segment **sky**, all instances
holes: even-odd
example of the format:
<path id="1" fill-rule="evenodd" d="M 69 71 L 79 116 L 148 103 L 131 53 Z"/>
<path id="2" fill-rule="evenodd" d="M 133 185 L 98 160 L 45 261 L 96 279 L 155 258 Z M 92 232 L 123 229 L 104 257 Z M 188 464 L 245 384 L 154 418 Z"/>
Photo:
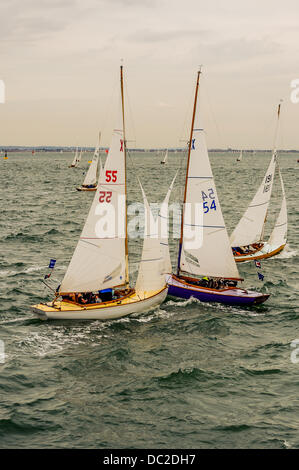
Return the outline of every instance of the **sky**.
<path id="1" fill-rule="evenodd" d="M 189 136 L 194 90 L 198 67 L 202 65 L 202 78 L 200 90 L 201 109 L 209 148 L 272 148 L 275 130 L 277 104 L 283 99 L 278 147 L 299 149 L 299 105 L 291 102 L 291 81 L 299 78 L 299 0 L 252 0 L 248 3 L 235 0 L 0 0 L 0 79 L 5 82 L 6 100 L 0 107 L 0 145 L 68 145 L 91 146 L 96 144 L 98 132 L 102 132 L 101 145 L 109 145 L 119 93 L 119 66 L 123 59 L 125 82 L 126 133 L 129 147 L 181 147 Z"/>

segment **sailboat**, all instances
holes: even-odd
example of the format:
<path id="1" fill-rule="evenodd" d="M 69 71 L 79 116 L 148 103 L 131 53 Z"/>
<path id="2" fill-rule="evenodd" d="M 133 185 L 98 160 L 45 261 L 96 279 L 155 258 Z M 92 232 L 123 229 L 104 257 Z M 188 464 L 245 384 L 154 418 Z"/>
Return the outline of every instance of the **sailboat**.
<path id="1" fill-rule="evenodd" d="M 61 284 L 57 287 L 55 297 L 53 301 L 32 306 L 33 311 L 40 319 L 68 319 L 105 320 L 118 318 L 132 314 L 142 313 L 159 305 L 167 296 L 167 286 L 165 281 L 164 262 L 159 237 L 153 237 L 151 231 L 151 224 L 145 222 L 143 249 L 135 288 L 130 287 L 129 269 L 126 202 L 127 198 L 125 124 L 124 115 L 123 66 L 120 67 L 120 76 L 121 104 L 118 116 L 117 124 L 113 132 L 111 145 L 104 169 L 100 174 L 98 186 L 81 235 Z M 146 222 L 153 216 L 143 190 L 141 186 L 144 202 Z M 108 212 L 109 218 L 105 218 Z"/>
<path id="2" fill-rule="evenodd" d="M 205 138 L 198 107 L 198 91 L 201 71 L 199 71 L 197 77 L 190 137 L 188 144 L 188 155 L 183 207 L 181 222 L 181 236 L 179 246 L 177 273 L 166 276 L 169 289 L 169 295 L 182 298 L 188 298 L 193 297 L 204 302 L 216 302 L 233 305 L 251 305 L 265 302 L 270 295 L 246 290 L 238 287 L 238 282 L 243 280 L 240 276 L 232 253 L 226 228 L 217 194 L 213 175 L 209 159 Z M 190 242 L 190 226 L 202 231 L 202 239 L 196 236 L 194 246 Z M 188 215 L 190 206 L 194 211 L 193 218 Z"/>
<path id="3" fill-rule="evenodd" d="M 81 160 L 82 152 L 82 148 L 79 155 L 78 151 L 78 147 L 77 146 L 74 158 L 72 163 L 69 167 L 69 168 L 74 167 L 78 167 Z"/>
<path id="4" fill-rule="evenodd" d="M 243 156 L 242 150 L 241 149 L 240 154 L 236 160 L 238 162 L 242 160 L 242 156 Z"/>
<path id="5" fill-rule="evenodd" d="M 230 238 L 231 245 L 236 262 L 242 262 L 269 258 L 274 256 L 283 250 L 287 242 L 287 211 L 285 191 L 281 172 L 278 166 L 276 144 L 273 151 L 272 157 L 262 182 L 243 216 L 234 230 Z M 278 173 L 281 187 L 282 198 L 280 211 L 271 234 L 268 241 L 264 241 L 264 234 L 275 174 L 276 169 Z M 279 125 L 280 107 L 280 103 L 278 109 L 278 113 L 277 130 Z"/>
<path id="6" fill-rule="evenodd" d="M 166 164 L 168 156 L 168 150 L 167 148 L 164 156 L 164 159 L 159 163 L 163 164 Z"/>
<path id="7" fill-rule="evenodd" d="M 79 191 L 96 191 L 97 187 L 97 178 L 98 162 L 99 154 L 100 138 L 101 132 L 99 135 L 99 141 L 97 146 L 95 149 L 94 155 L 84 179 L 82 186 L 75 188 Z"/>

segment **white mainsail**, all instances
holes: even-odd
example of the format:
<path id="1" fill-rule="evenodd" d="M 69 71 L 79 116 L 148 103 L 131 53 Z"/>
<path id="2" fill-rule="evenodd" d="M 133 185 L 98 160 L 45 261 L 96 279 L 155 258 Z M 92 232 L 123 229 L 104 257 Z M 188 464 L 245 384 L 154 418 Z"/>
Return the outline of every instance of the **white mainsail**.
<path id="1" fill-rule="evenodd" d="M 261 241 L 264 226 L 266 218 L 272 190 L 276 164 L 276 151 L 274 151 L 263 181 L 243 216 L 234 230 L 230 238 L 231 245 L 232 247 L 245 246 Z"/>
<path id="2" fill-rule="evenodd" d="M 165 154 L 164 157 L 163 161 L 161 162 L 165 164 L 167 162 L 168 154 L 168 149 L 167 149 Z"/>
<path id="3" fill-rule="evenodd" d="M 66 273 L 60 287 L 60 293 L 77 292 L 89 292 L 126 284 L 126 256 L 125 251 L 126 238 L 125 229 L 126 207 L 125 168 L 124 143 L 124 132 L 122 112 L 121 107 L 118 118 L 117 125 L 113 132 L 112 141 L 104 170 L 100 175 L 98 187 L 81 235 Z"/>
<path id="4" fill-rule="evenodd" d="M 239 157 L 238 156 L 237 161 L 241 161 L 242 159 L 242 154 L 243 156 L 242 151 L 241 149 Z"/>
<path id="5" fill-rule="evenodd" d="M 210 163 L 205 139 L 205 135 L 201 121 L 199 111 L 199 104 L 197 100 L 195 111 L 194 122 L 191 136 L 190 149 L 189 165 L 186 182 L 186 194 L 184 210 L 181 256 L 180 257 L 179 271 L 183 271 L 194 275 L 230 278 L 240 278 L 236 264 L 234 260 L 227 232 L 216 190 L 214 179 Z M 197 226 L 198 229 L 202 228 L 202 244 L 200 244 L 200 239 L 197 248 L 189 248 L 186 233 L 190 229 L 190 225 Z M 190 224 L 191 220 L 187 220 L 186 216 L 186 204 L 189 204 L 195 214 L 194 224 Z M 201 215 L 201 210 L 203 211 L 202 218 L 195 215 Z"/>
<path id="6" fill-rule="evenodd" d="M 76 149 L 74 158 L 72 163 L 71 166 L 76 166 L 76 164 L 78 156 L 78 146 Z"/>
<path id="7" fill-rule="evenodd" d="M 142 254 L 137 278 L 135 288 L 136 294 L 142 297 L 146 294 L 165 288 L 164 261 L 162 253 L 158 231 L 154 233 L 157 225 L 150 222 L 153 220 L 153 215 L 141 184 L 140 185 L 144 202 L 144 213 L 145 219 L 144 238 Z"/>
<path id="8" fill-rule="evenodd" d="M 159 213 L 159 231 L 161 248 L 162 254 L 164 261 L 164 272 L 170 274 L 172 271 L 172 267 L 169 248 L 169 240 L 168 233 L 169 227 L 168 206 L 171 193 L 178 171 L 177 171 L 168 190 L 167 194 L 161 206 Z"/>
<path id="9" fill-rule="evenodd" d="M 93 185 L 96 183 L 97 179 L 98 161 L 99 153 L 100 139 L 101 133 L 99 133 L 99 141 L 95 149 L 93 158 L 89 168 L 86 174 L 83 184 L 83 186 Z"/>
<path id="10" fill-rule="evenodd" d="M 83 183 L 83 186 L 93 185 L 96 183 L 97 179 L 97 174 L 98 160 L 98 156 L 95 154 L 87 172 Z"/>
<path id="11" fill-rule="evenodd" d="M 272 232 L 268 241 L 271 246 L 279 247 L 286 244 L 287 238 L 287 212 L 286 197 L 285 192 L 284 185 L 281 173 L 279 167 L 278 170 L 281 184 L 282 194 L 282 202 L 279 214 L 276 220 L 276 222 Z"/>

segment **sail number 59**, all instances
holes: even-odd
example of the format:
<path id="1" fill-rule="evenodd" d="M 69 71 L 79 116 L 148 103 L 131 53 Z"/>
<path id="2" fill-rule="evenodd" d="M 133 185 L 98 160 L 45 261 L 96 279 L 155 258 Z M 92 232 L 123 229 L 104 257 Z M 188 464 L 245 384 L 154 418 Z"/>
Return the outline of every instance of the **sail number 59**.
<path id="1" fill-rule="evenodd" d="M 208 211 L 212 209 L 216 210 L 215 197 L 213 188 L 209 188 L 208 190 L 208 194 L 207 194 L 203 191 L 201 192 L 202 194 L 203 203 L 204 213 L 210 212 Z M 210 198 L 212 201 L 213 202 L 209 201 Z M 207 202 L 206 200 L 207 198 Z M 211 204 L 209 203 L 211 202 Z"/>

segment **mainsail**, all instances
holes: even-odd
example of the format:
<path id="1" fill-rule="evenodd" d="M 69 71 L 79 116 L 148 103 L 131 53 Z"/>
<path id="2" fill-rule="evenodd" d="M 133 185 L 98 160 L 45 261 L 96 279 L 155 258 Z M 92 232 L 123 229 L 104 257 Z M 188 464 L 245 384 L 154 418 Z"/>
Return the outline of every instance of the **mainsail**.
<path id="1" fill-rule="evenodd" d="M 125 284 L 127 276 L 126 259 L 126 231 L 125 227 L 126 213 L 125 153 L 123 109 L 120 105 L 117 125 L 113 132 L 112 140 L 104 170 L 100 175 L 98 187 L 81 235 L 66 273 L 60 287 L 60 293 L 77 292 L 89 292 Z"/>
<path id="2" fill-rule="evenodd" d="M 100 137 L 101 133 L 99 133 L 99 141 L 97 146 L 95 149 L 94 155 L 92 161 L 84 179 L 83 186 L 93 185 L 96 183 L 97 179 L 98 160 L 99 154 Z"/>
<path id="3" fill-rule="evenodd" d="M 165 164 L 167 162 L 168 154 L 168 149 L 167 149 L 165 154 L 164 157 L 163 161 L 161 162 Z"/>
<path id="4" fill-rule="evenodd" d="M 236 264 L 234 260 L 216 189 L 207 149 L 203 127 L 201 123 L 197 93 L 199 81 L 199 72 L 196 91 L 194 108 L 189 145 L 189 150 L 183 213 L 182 224 L 182 230 L 179 254 L 178 273 L 182 271 L 193 275 L 240 279 Z M 197 247 L 191 247 L 190 241 L 186 238 L 191 225 L 194 230 L 202 231 L 202 241 L 197 236 Z M 187 219 L 187 205 L 191 208 L 194 220 Z"/>
<path id="5" fill-rule="evenodd" d="M 234 230 L 230 238 L 231 245 L 232 247 L 245 246 L 261 241 L 271 195 L 276 165 L 276 151 L 274 151 L 269 165 L 262 183 L 259 188 L 240 221 Z"/>
<path id="6" fill-rule="evenodd" d="M 275 225 L 268 241 L 271 246 L 281 246 L 286 244 L 287 238 L 287 212 L 286 197 L 285 192 L 284 185 L 281 173 L 279 167 L 278 170 L 281 184 L 282 196 L 282 202 L 280 210 Z"/>
<path id="7" fill-rule="evenodd" d="M 76 164 L 78 156 L 78 148 L 77 146 L 74 158 L 72 163 L 71 166 L 76 166 Z"/>

